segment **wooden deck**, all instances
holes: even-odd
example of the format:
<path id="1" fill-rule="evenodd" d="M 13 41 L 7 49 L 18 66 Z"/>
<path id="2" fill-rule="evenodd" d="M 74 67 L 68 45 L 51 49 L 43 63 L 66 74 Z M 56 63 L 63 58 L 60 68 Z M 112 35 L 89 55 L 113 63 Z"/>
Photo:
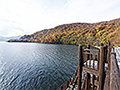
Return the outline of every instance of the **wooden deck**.
<path id="1" fill-rule="evenodd" d="M 79 47 L 79 55 L 78 59 L 79 61 L 78 65 L 78 69 L 76 70 L 74 75 L 62 85 L 57 89 L 60 90 L 120 90 L 120 75 L 119 68 L 117 63 L 116 54 L 114 51 L 114 49 L 111 44 L 104 46 L 103 45 L 99 48 L 101 49 L 90 49 L 90 45 L 85 49 L 84 50 L 80 44 Z"/>

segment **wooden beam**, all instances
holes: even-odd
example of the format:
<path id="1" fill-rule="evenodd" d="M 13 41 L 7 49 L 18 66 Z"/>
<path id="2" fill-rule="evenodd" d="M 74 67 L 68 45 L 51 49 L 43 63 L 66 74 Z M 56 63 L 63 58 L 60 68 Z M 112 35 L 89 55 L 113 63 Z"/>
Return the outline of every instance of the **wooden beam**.
<path id="1" fill-rule="evenodd" d="M 79 51 L 78 49 L 79 53 L 78 62 L 79 60 L 78 65 L 78 86 L 77 90 L 81 90 L 81 86 L 82 82 L 81 84 L 82 80 L 82 72 L 83 60 L 83 52 L 82 45 L 79 45 Z"/>
<path id="2" fill-rule="evenodd" d="M 100 56 L 99 69 L 99 85 L 98 90 L 103 90 L 104 82 L 104 75 L 105 71 L 104 73 L 105 65 L 105 59 L 104 61 L 105 57 L 105 48 L 106 47 L 102 46 L 100 48 Z"/>
<path id="3" fill-rule="evenodd" d="M 94 75 L 97 76 L 99 76 L 99 71 L 91 68 L 89 68 L 85 66 L 83 67 L 83 71 Z"/>
<path id="4" fill-rule="evenodd" d="M 95 53 L 83 52 L 86 54 L 93 55 L 91 54 L 95 55 L 99 55 Z"/>
<path id="5" fill-rule="evenodd" d="M 84 51 L 91 51 L 98 52 L 100 50 L 92 49 L 84 49 Z"/>

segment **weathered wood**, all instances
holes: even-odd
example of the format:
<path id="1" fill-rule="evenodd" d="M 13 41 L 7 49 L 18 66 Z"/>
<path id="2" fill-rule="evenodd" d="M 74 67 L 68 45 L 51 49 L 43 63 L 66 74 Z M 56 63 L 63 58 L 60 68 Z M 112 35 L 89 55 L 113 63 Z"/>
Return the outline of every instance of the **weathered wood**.
<path id="1" fill-rule="evenodd" d="M 89 90 L 90 88 L 90 73 L 87 73 L 86 84 L 85 90 Z M 87 52 L 89 63 L 89 67 L 91 67 L 91 55 L 93 54 L 90 54 L 90 51 L 88 51 Z M 90 45 L 88 43 L 87 48 L 89 50 L 90 50 Z"/>
<path id="2" fill-rule="evenodd" d="M 108 51 L 107 48 L 108 48 L 106 44 L 104 48 L 105 49 L 104 52 L 105 56 L 104 54 L 104 59 L 106 63 L 108 63 L 107 56 Z"/>
<path id="3" fill-rule="evenodd" d="M 76 76 L 75 73 L 71 82 L 71 84 L 73 84 Z"/>
<path id="4" fill-rule="evenodd" d="M 69 81 L 68 79 L 66 86 L 67 84 L 66 88 L 67 86 L 66 90 L 69 86 Z"/>
<path id="5" fill-rule="evenodd" d="M 82 45 L 79 45 L 79 54 L 78 61 L 79 59 L 78 66 L 78 86 L 77 90 L 81 90 L 81 84 L 82 76 L 82 72 L 83 60 L 83 52 Z"/>
<path id="6" fill-rule="evenodd" d="M 99 55 L 95 53 L 84 52 L 85 54 L 94 55 Z"/>
<path id="7" fill-rule="evenodd" d="M 91 74 L 87 73 L 87 77 L 86 81 L 85 90 L 90 90 L 90 75 Z"/>
<path id="8" fill-rule="evenodd" d="M 94 54 L 93 63 L 93 70 L 95 67 L 94 68 L 95 65 L 95 56 Z"/>
<path id="9" fill-rule="evenodd" d="M 108 69 L 106 72 L 105 84 L 104 85 L 104 90 L 111 90 L 109 89 L 110 85 L 110 71 Z"/>
<path id="10" fill-rule="evenodd" d="M 85 66 L 83 67 L 83 71 L 94 75 L 97 76 L 99 76 L 99 71 L 95 69 L 89 68 Z"/>
<path id="11" fill-rule="evenodd" d="M 87 48 L 88 49 L 90 50 L 90 45 L 88 43 Z M 87 53 L 87 59 L 89 60 L 89 55 Z M 86 52 L 89 53 L 91 52 L 89 51 Z"/>
<path id="12" fill-rule="evenodd" d="M 75 86 L 77 83 L 78 77 L 76 77 L 74 81 L 72 86 L 72 90 L 74 90 Z"/>
<path id="13" fill-rule="evenodd" d="M 100 58 L 100 52 L 99 50 L 97 57 L 97 70 L 99 70 L 99 66 Z"/>
<path id="14" fill-rule="evenodd" d="M 91 63 L 92 55 L 89 55 L 89 66 L 91 69 Z"/>
<path id="15" fill-rule="evenodd" d="M 82 85 L 81 90 L 84 90 L 85 88 L 85 86 L 87 78 L 87 74 L 86 73 L 82 80 Z"/>
<path id="16" fill-rule="evenodd" d="M 99 85 L 99 82 L 95 79 L 95 77 L 94 77 L 94 86 L 98 86 Z M 93 77 L 90 77 L 90 84 L 93 84 Z M 82 80 L 82 82 L 85 82 L 85 80 Z M 86 78 L 87 78 L 87 75 L 86 75 Z M 95 76 L 95 75 L 94 76 Z"/>
<path id="17" fill-rule="evenodd" d="M 92 90 L 96 89 L 95 88 L 95 75 L 93 75 L 92 80 Z"/>
<path id="18" fill-rule="evenodd" d="M 106 77 L 105 81 L 104 90 L 110 90 L 110 68 L 111 56 L 111 47 L 109 42 L 108 46 L 109 44 L 108 48 L 107 57 L 108 65 L 108 69 L 106 73 Z"/>
<path id="19" fill-rule="evenodd" d="M 59 90 L 63 90 L 63 85 L 61 85 L 59 89 Z"/>
<path id="20" fill-rule="evenodd" d="M 90 45 L 88 45 L 88 49 L 84 49 L 83 51 L 82 46 L 79 46 L 79 54 L 78 61 L 79 59 L 78 66 L 78 73 L 76 69 L 76 71 L 72 78 L 73 79 L 70 79 L 62 85 L 61 86 L 59 89 L 60 90 L 76 90 L 76 86 L 77 86 L 77 90 L 92 90 L 90 89 L 95 90 L 120 90 L 120 74 L 119 69 L 116 58 L 116 53 L 111 50 L 112 46 L 107 47 L 106 45 L 106 47 L 102 46 L 101 45 L 100 50 L 90 50 Z M 97 60 L 97 69 L 95 69 L 95 60 Z M 106 70 L 105 67 L 105 63 L 108 63 L 107 71 L 104 70 Z M 96 51 L 97 54 L 91 53 L 91 51 Z M 91 67 L 91 63 L 92 61 L 90 60 L 93 60 L 93 67 Z M 86 63 L 84 66 L 85 61 Z M 82 75 L 83 72 L 83 77 Z M 89 63 L 89 67 L 88 65 Z"/>
<path id="21" fill-rule="evenodd" d="M 68 88 L 69 86 L 69 80 L 67 80 L 64 85 L 64 90 Z"/>
<path id="22" fill-rule="evenodd" d="M 104 54 L 105 56 L 105 52 L 104 49 L 105 51 L 104 46 L 101 46 L 100 49 L 100 60 L 99 64 L 100 62 L 99 67 L 99 85 L 98 90 L 103 90 L 104 82 L 104 73 L 105 63 L 104 58 L 105 60 Z"/>
<path id="23" fill-rule="evenodd" d="M 120 90 L 120 76 L 119 67 L 118 67 L 116 58 L 114 54 L 111 55 L 110 69 L 110 90 Z"/>
<path id="24" fill-rule="evenodd" d="M 84 49 L 84 51 L 91 51 L 98 52 L 100 50 L 92 49 Z"/>
<path id="25" fill-rule="evenodd" d="M 88 65 L 88 61 L 87 63 L 88 57 L 86 56 L 87 57 L 86 60 L 86 68 Z M 84 62 L 85 62 L 85 61 L 84 60 Z"/>
<path id="26" fill-rule="evenodd" d="M 108 70 L 110 70 L 110 63 L 111 55 L 110 57 L 111 53 L 111 47 L 109 45 L 108 50 L 107 58 L 108 60 Z"/>

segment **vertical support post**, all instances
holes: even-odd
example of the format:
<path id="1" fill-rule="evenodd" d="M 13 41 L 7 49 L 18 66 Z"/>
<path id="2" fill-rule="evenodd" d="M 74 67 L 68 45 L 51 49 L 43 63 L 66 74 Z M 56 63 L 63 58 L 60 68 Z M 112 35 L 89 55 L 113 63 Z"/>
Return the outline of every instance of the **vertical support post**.
<path id="1" fill-rule="evenodd" d="M 81 90 L 81 85 L 82 73 L 83 60 L 83 52 L 82 45 L 79 45 L 79 51 L 78 49 L 79 53 L 78 61 L 79 59 L 78 66 L 78 86 L 77 90 Z"/>
<path id="2" fill-rule="evenodd" d="M 93 75 L 92 82 L 92 90 L 95 90 L 94 83 L 95 83 L 94 79 L 95 81 L 95 75 Z"/>
<path id="3" fill-rule="evenodd" d="M 86 83 L 85 90 L 90 90 L 90 75 L 91 74 L 87 73 L 87 78 Z"/>
<path id="4" fill-rule="evenodd" d="M 63 85 L 61 85 L 59 89 L 59 90 L 63 90 Z"/>
<path id="5" fill-rule="evenodd" d="M 66 88 L 67 86 L 66 90 L 69 86 L 69 79 L 67 82 Z"/>
<path id="6" fill-rule="evenodd" d="M 87 75 L 86 85 L 85 89 L 88 90 L 90 89 L 90 74 L 88 72 Z M 91 61 L 90 58 L 91 60 L 91 55 L 88 55 L 89 65 L 90 68 L 91 66 Z M 87 48 L 90 49 L 90 45 L 88 43 Z M 90 52 L 89 51 L 89 53 L 90 53 Z"/>
<path id="7" fill-rule="evenodd" d="M 108 69 L 110 72 L 110 63 L 111 51 L 111 46 L 108 46 L 108 52 L 107 56 L 108 62 Z"/>
<path id="8" fill-rule="evenodd" d="M 107 52 L 108 54 L 107 49 L 108 48 L 106 44 L 105 49 L 105 61 L 108 62 L 107 57 Z"/>
<path id="9" fill-rule="evenodd" d="M 99 70 L 99 66 L 100 58 L 100 51 L 98 51 L 97 60 L 98 64 L 97 62 L 97 70 Z"/>
<path id="10" fill-rule="evenodd" d="M 110 73 L 111 68 L 110 70 L 111 62 L 111 43 L 109 41 L 108 48 L 108 52 L 107 56 L 108 64 L 108 70 Z M 108 90 L 110 90 L 110 75 L 109 77 L 109 83 L 108 87 L 109 85 Z"/>
<path id="11" fill-rule="evenodd" d="M 104 84 L 104 75 L 105 71 L 104 73 L 105 69 L 105 48 L 106 47 L 102 46 L 100 48 L 100 56 L 99 69 L 99 86 L 98 90 L 103 90 Z"/>
<path id="12" fill-rule="evenodd" d="M 87 47 L 87 49 L 90 49 L 90 44 L 88 44 Z M 87 58 L 88 60 L 90 56 L 88 54 Z M 89 50 L 88 52 L 90 53 Z"/>

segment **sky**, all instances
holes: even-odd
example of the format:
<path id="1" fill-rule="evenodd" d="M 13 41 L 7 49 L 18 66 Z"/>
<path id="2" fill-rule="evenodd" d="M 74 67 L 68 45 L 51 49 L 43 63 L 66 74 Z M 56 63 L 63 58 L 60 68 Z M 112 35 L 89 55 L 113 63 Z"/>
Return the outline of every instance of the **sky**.
<path id="1" fill-rule="evenodd" d="M 114 19 L 120 18 L 120 0 L 0 0 L 0 36 L 5 36 L 5 37 L 21 35 L 27 34 L 31 34 L 37 31 L 39 31 L 45 29 L 54 28 L 54 27 L 62 24 L 66 24 L 79 22 L 92 23 L 104 21 L 108 21 Z"/>

